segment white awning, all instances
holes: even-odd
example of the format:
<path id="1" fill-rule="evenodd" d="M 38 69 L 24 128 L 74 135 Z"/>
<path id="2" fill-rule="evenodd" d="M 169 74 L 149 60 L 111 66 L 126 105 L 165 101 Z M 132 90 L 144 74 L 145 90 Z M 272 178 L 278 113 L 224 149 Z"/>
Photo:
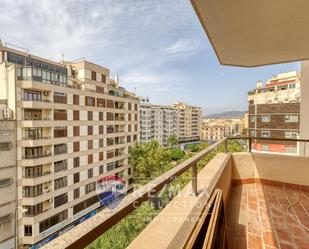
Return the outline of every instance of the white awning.
<path id="1" fill-rule="evenodd" d="M 214 49 L 221 64 L 228 65 L 250 67 L 309 59 L 309 0 L 191 0 L 192 4 L 209 39 Z"/>

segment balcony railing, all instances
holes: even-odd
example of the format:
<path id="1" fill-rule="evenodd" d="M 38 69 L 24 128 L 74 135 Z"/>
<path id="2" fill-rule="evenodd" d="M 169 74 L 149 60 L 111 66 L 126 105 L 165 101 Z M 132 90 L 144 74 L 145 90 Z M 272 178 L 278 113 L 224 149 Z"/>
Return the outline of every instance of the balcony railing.
<path id="1" fill-rule="evenodd" d="M 36 154 L 25 155 L 24 154 L 23 159 L 35 159 L 40 158 L 47 157 L 52 155 L 52 153 L 48 151 L 44 152 Z"/>

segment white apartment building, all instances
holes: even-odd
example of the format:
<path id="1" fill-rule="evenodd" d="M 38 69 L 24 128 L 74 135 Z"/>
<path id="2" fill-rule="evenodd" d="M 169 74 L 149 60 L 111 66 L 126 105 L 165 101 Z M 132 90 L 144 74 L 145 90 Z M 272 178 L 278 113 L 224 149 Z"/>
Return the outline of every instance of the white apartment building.
<path id="1" fill-rule="evenodd" d="M 199 107 L 193 106 L 182 102 L 178 102 L 172 105 L 179 110 L 179 142 L 182 143 L 192 142 L 201 140 L 202 136 L 202 109 Z"/>
<path id="2" fill-rule="evenodd" d="M 6 103 L 12 114 L 15 124 L 0 123 L 0 162 L 0 193 L 1 197 L 0 214 L 0 244 L 12 238 L 14 229 L 13 220 L 16 219 L 17 242 L 19 247 L 38 246 L 46 243 L 68 228 L 78 224 L 87 218 L 95 214 L 100 205 L 96 192 L 96 181 L 104 176 L 111 175 L 116 175 L 124 179 L 127 186 L 131 187 L 132 179 L 132 173 L 131 168 L 128 164 L 128 149 L 139 137 L 139 99 L 118 85 L 118 81 L 110 79 L 110 73 L 108 69 L 84 60 L 72 62 L 64 62 L 58 63 L 0 45 L 0 100 Z M 16 189 L 13 184 L 17 182 L 17 207 L 15 207 L 15 194 Z M 13 134 L 16 120 L 16 139 Z M 17 179 L 14 175 L 17 163 Z M 6 248 L 10 248 L 11 240 Z"/>
<path id="3" fill-rule="evenodd" d="M 141 126 L 140 138 L 142 142 L 148 142 L 152 140 L 156 140 L 163 146 L 168 146 L 168 140 L 169 136 L 174 135 L 179 136 L 178 132 L 179 128 L 179 124 L 178 120 L 179 116 L 179 112 L 178 109 L 172 106 L 164 105 L 154 105 L 149 102 L 149 98 L 140 98 L 141 103 L 140 104 L 140 128 Z"/>
<path id="4" fill-rule="evenodd" d="M 16 151 L 16 140 L 15 136 L 16 130 L 16 122 L 12 118 L 11 112 L 6 106 L 6 101 L 0 101 L 0 249 L 10 249 L 15 248 L 15 243 L 16 239 L 15 236 L 16 204 L 16 193 L 17 189 L 16 186 L 17 182 Z"/>

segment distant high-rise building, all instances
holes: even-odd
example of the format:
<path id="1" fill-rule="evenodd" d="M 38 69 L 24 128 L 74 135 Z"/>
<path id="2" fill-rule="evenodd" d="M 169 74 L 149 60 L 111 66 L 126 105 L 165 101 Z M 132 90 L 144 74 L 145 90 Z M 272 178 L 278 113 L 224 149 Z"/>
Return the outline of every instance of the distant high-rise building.
<path id="1" fill-rule="evenodd" d="M 263 82 L 258 82 L 256 88 L 248 93 L 248 132 L 250 136 L 255 137 L 278 138 L 299 138 L 300 122 L 300 76 L 298 72 L 294 71 L 275 75 L 263 85 Z M 271 140 L 258 140 L 253 142 L 253 149 L 274 152 L 297 153 L 297 142 L 286 142 Z"/>
<path id="2" fill-rule="evenodd" d="M 141 98 L 140 109 L 140 140 L 143 142 L 148 142 L 152 140 L 156 140 L 163 146 L 168 146 L 168 138 L 172 135 L 179 136 L 179 123 L 178 121 L 179 117 L 179 113 L 178 109 L 172 106 L 166 105 L 154 105 L 149 102 L 149 98 Z"/>
<path id="3" fill-rule="evenodd" d="M 192 142 L 201 140 L 202 134 L 202 111 L 201 107 L 192 106 L 182 102 L 178 102 L 173 105 L 173 106 L 179 110 L 179 142 L 181 143 Z"/>
<path id="4" fill-rule="evenodd" d="M 79 223 L 92 212 L 101 206 L 96 193 L 96 180 L 108 175 L 116 175 L 123 178 L 126 184 L 130 189 L 132 181 L 132 170 L 128 163 L 128 151 L 130 146 L 139 139 L 139 99 L 120 86 L 118 80 L 111 80 L 108 69 L 84 60 L 58 63 L 0 45 L 0 100 L 6 103 L 6 108 L 12 112 L 12 119 L 16 119 L 16 138 L 15 135 L 15 121 L 0 121 L 0 193 L 1 197 L 0 214 L 0 243 L 5 239 L 13 239 L 13 220 L 16 212 L 18 246 L 29 246 L 39 242 L 43 244 L 56 234 L 62 233 L 68 227 Z M 17 182 L 17 193 L 18 205 L 15 209 L 15 198 L 13 186 Z M 15 159 L 17 163 L 17 174 L 14 173 L 16 169 Z M 8 246 L 12 244 L 9 240 Z"/>

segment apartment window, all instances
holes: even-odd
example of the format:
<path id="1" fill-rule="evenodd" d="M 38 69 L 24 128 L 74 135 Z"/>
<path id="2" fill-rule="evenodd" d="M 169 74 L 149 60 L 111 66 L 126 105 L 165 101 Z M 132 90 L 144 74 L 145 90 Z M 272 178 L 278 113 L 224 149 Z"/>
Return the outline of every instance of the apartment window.
<path id="1" fill-rule="evenodd" d="M 61 144 L 58 144 L 54 145 L 54 155 L 58 155 L 67 153 L 67 144 L 65 143 Z"/>
<path id="2" fill-rule="evenodd" d="M 108 112 L 106 116 L 107 121 L 113 121 L 114 119 L 114 115 L 115 114 L 111 113 Z"/>
<path id="3" fill-rule="evenodd" d="M 42 213 L 43 209 L 43 205 L 44 204 L 40 203 L 32 206 L 23 206 L 24 211 L 25 209 L 24 215 L 27 217 L 32 217 L 38 214 Z"/>
<path id="4" fill-rule="evenodd" d="M 79 136 L 80 134 L 80 127 L 78 126 L 74 126 L 73 129 L 73 136 Z"/>
<path id="5" fill-rule="evenodd" d="M 62 188 L 67 186 L 67 176 L 65 176 L 54 180 L 54 186 L 55 190 Z"/>
<path id="6" fill-rule="evenodd" d="M 25 109 L 24 112 L 24 120 L 42 120 L 42 112 L 41 110 L 31 109 Z"/>
<path id="7" fill-rule="evenodd" d="M 57 196 L 54 198 L 54 208 L 56 208 L 68 202 L 68 193 L 64 193 L 64 194 Z"/>
<path id="8" fill-rule="evenodd" d="M 104 132 L 104 127 L 105 126 L 101 125 L 99 127 L 99 134 L 103 134 Z"/>
<path id="9" fill-rule="evenodd" d="M 104 145 L 104 140 L 103 139 L 99 139 L 99 146 L 101 149 Z"/>
<path id="10" fill-rule="evenodd" d="M 42 101 L 42 96 L 41 92 L 36 91 L 24 90 L 23 100 L 26 101 Z"/>
<path id="11" fill-rule="evenodd" d="M 99 93 L 104 93 L 104 87 L 96 86 L 96 92 Z"/>
<path id="12" fill-rule="evenodd" d="M 139 120 L 138 119 L 138 117 L 136 113 L 135 115 L 135 121 Z"/>
<path id="13" fill-rule="evenodd" d="M 93 135 L 93 127 L 92 126 L 88 126 L 87 130 L 88 128 L 88 136 L 91 135 Z"/>
<path id="14" fill-rule="evenodd" d="M 93 177 L 93 169 L 91 168 L 92 169 L 88 169 L 88 179 Z"/>
<path id="15" fill-rule="evenodd" d="M 127 136 L 127 143 L 130 143 L 131 141 L 131 136 Z"/>
<path id="16" fill-rule="evenodd" d="M 73 113 L 73 120 L 79 120 L 79 111 L 78 110 L 74 110 Z"/>
<path id="17" fill-rule="evenodd" d="M 91 80 L 92 80 L 96 81 L 97 77 L 96 79 L 96 72 L 92 71 L 91 74 Z"/>
<path id="18" fill-rule="evenodd" d="M 88 140 L 88 150 L 92 150 L 93 148 L 93 140 Z"/>
<path id="19" fill-rule="evenodd" d="M 297 139 L 298 135 L 298 132 L 294 131 L 289 131 L 285 132 L 285 138 L 296 139 Z"/>
<path id="20" fill-rule="evenodd" d="M 35 197 L 42 194 L 42 184 L 38 184 L 40 185 L 30 186 L 25 186 L 23 189 L 23 197 Z"/>
<path id="21" fill-rule="evenodd" d="M 99 174 L 103 174 L 104 172 L 104 167 L 105 166 L 101 165 L 99 167 Z"/>
<path id="22" fill-rule="evenodd" d="M 0 151 L 5 150 L 10 150 L 11 148 L 11 142 L 1 142 L 0 145 Z"/>
<path id="23" fill-rule="evenodd" d="M 43 138 L 42 133 L 43 133 L 43 129 L 41 128 L 25 128 L 24 133 L 24 139 L 30 139 L 32 140 L 41 139 Z"/>
<path id="24" fill-rule="evenodd" d="M 74 173 L 73 178 L 73 183 L 78 183 L 80 180 L 80 173 Z"/>
<path id="25" fill-rule="evenodd" d="M 133 138 L 133 142 L 137 141 L 137 135 L 134 135 Z"/>
<path id="26" fill-rule="evenodd" d="M 104 156 L 103 152 L 99 152 L 99 161 L 103 161 L 104 160 Z"/>
<path id="27" fill-rule="evenodd" d="M 80 166 L 80 158 L 79 157 L 75 157 L 74 159 L 73 157 L 73 167 L 75 168 Z"/>
<path id="28" fill-rule="evenodd" d="M 67 120 L 67 110 L 65 110 L 55 109 L 54 112 L 54 120 Z"/>
<path id="29" fill-rule="evenodd" d="M 55 92 L 54 91 L 53 100 L 54 98 L 54 103 L 68 104 L 67 103 L 67 95 L 65 93 Z"/>
<path id="30" fill-rule="evenodd" d="M 131 114 L 128 114 L 128 121 L 131 121 Z"/>
<path id="31" fill-rule="evenodd" d="M 80 197 L 80 189 L 78 188 L 76 189 L 74 189 L 73 193 L 74 199 L 76 199 Z"/>
<path id="32" fill-rule="evenodd" d="M 93 162 L 93 154 L 89 154 L 88 157 L 88 164 L 94 163 Z"/>
<path id="33" fill-rule="evenodd" d="M 128 103 L 128 110 L 131 110 L 132 108 L 132 104 L 130 103 Z"/>
<path id="34" fill-rule="evenodd" d="M 44 220 L 39 223 L 39 232 L 41 233 L 51 227 L 67 219 L 68 217 L 68 210 L 65 210 L 51 217 Z"/>
<path id="35" fill-rule="evenodd" d="M 270 115 L 262 115 L 261 118 L 261 122 L 270 122 Z"/>
<path id="36" fill-rule="evenodd" d="M 105 99 L 97 98 L 97 107 L 105 107 Z"/>
<path id="37" fill-rule="evenodd" d="M 270 137 L 270 131 L 261 131 L 261 137 Z"/>
<path id="38" fill-rule="evenodd" d="M 78 141 L 74 142 L 73 143 L 73 152 L 78 152 L 80 149 L 80 142 Z"/>
<path id="39" fill-rule="evenodd" d="M 29 167 L 25 167 L 25 178 L 32 178 L 39 177 L 43 175 L 43 166 L 41 165 L 37 165 L 39 166 Z"/>
<path id="40" fill-rule="evenodd" d="M 285 115 L 285 122 L 298 122 L 299 117 L 297 116 L 299 115 Z"/>
<path id="41" fill-rule="evenodd" d="M 94 97 L 86 96 L 85 97 L 85 105 L 88 106 L 95 106 L 95 98 Z"/>
<path id="42" fill-rule="evenodd" d="M 106 83 L 106 75 L 102 74 L 101 77 L 101 79 L 102 83 Z"/>
<path id="43" fill-rule="evenodd" d="M 75 105 L 79 105 L 79 95 L 73 95 L 73 104 Z"/>
<path id="44" fill-rule="evenodd" d="M 103 112 L 99 112 L 99 120 L 102 121 L 103 119 Z"/>
<path id="45" fill-rule="evenodd" d="M 54 127 L 54 137 L 57 138 L 63 137 L 67 137 L 67 127 L 62 127 L 63 126 L 59 127 Z"/>
<path id="46" fill-rule="evenodd" d="M 131 125 L 128 125 L 128 132 L 131 132 Z"/>
<path id="47" fill-rule="evenodd" d="M 135 129 L 133 130 L 138 131 L 138 126 L 136 124 L 134 127 Z"/>
<path id="48" fill-rule="evenodd" d="M 93 191 L 95 191 L 96 187 L 96 186 L 95 182 L 91 182 L 93 183 L 90 183 L 86 185 L 85 186 L 85 194 L 87 194 Z"/>
<path id="49" fill-rule="evenodd" d="M 25 225 L 24 228 L 24 236 L 27 237 L 32 237 L 32 226 L 30 225 Z"/>
<path id="50" fill-rule="evenodd" d="M 3 188 L 11 185 L 13 181 L 12 182 L 12 178 L 9 178 L 5 179 L 0 179 L 0 188 Z"/>
<path id="51" fill-rule="evenodd" d="M 92 111 L 88 111 L 87 116 L 88 117 L 88 121 L 94 120 L 93 119 L 93 112 Z"/>
<path id="52" fill-rule="evenodd" d="M 67 160 L 63 160 L 55 162 L 54 163 L 54 171 L 55 173 L 58 172 L 62 171 L 67 170 Z"/>
<path id="53" fill-rule="evenodd" d="M 111 151 L 107 151 L 107 159 L 110 159 L 114 157 L 115 155 L 113 150 L 109 150 Z"/>
<path id="54" fill-rule="evenodd" d="M 107 166 L 107 171 L 111 171 L 115 169 L 115 167 L 114 163 L 108 163 Z"/>
<path id="55" fill-rule="evenodd" d="M 250 118 L 250 120 L 253 124 L 255 121 L 256 117 L 251 115 Z"/>

